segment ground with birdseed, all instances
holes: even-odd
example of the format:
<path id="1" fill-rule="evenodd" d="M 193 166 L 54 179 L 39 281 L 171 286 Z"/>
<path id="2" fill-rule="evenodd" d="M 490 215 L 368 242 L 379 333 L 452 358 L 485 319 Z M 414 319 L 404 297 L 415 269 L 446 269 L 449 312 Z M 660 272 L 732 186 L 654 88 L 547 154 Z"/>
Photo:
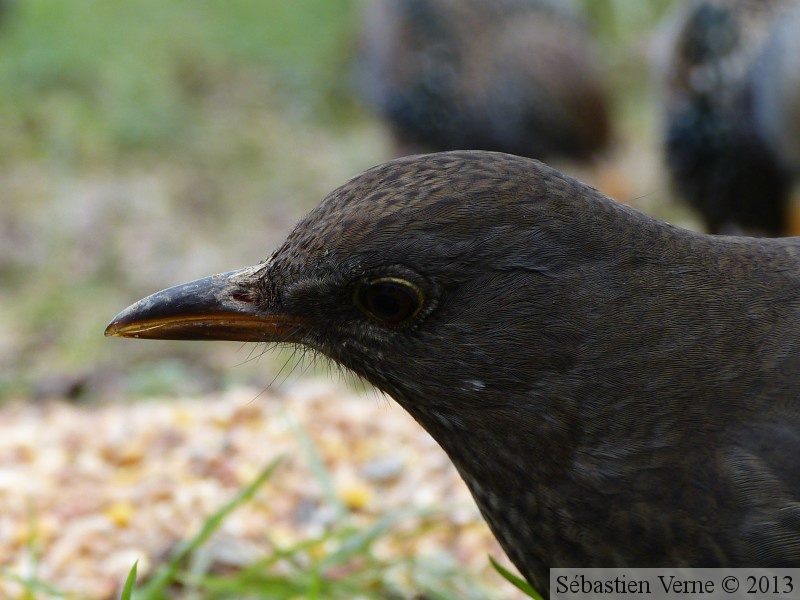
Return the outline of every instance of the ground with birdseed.
<path id="1" fill-rule="evenodd" d="M 398 523 L 374 545 L 378 559 L 398 562 L 393 577 L 412 596 L 414 569 L 441 573 L 457 566 L 476 577 L 476 587 L 485 598 L 515 598 L 517 593 L 488 564 L 487 553 L 506 561 L 479 515 L 462 481 L 435 442 L 397 405 L 375 392 L 357 393 L 335 384 L 312 379 L 265 391 L 243 387 L 210 396 L 84 406 L 64 402 L 12 403 L 0 408 L 4 434 L 0 441 L 0 572 L 32 578 L 76 598 L 104 600 L 115 596 L 134 561 L 138 560 L 140 579 L 151 573 L 179 543 L 197 533 L 203 522 L 277 457 L 285 458 L 256 496 L 233 512 L 203 549 L 203 559 L 211 573 L 246 566 L 296 542 L 315 538 L 345 523 L 364 528 L 383 515 L 396 513 Z M 21 588 L 11 579 L 0 577 L 0 598 L 20 597 Z M 312 557 L 334 552 L 340 542 L 330 538 L 312 549 Z M 318 456 L 322 469 L 314 468 Z"/>

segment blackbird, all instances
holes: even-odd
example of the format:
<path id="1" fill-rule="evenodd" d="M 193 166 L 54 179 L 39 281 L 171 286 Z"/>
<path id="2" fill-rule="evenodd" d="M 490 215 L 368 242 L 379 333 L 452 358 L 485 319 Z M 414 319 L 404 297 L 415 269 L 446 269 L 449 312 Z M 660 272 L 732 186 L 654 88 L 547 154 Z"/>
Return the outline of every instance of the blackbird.
<path id="1" fill-rule="evenodd" d="M 296 344 L 324 355 L 366 379 L 400 403 L 443 447 L 467 484 L 490 527 L 522 574 L 539 589 L 547 591 L 549 566 L 800 566 L 800 263 L 800 240 L 712 236 L 676 228 L 640 213 L 536 161 L 500 153 L 463 151 L 401 158 L 373 168 L 335 190 L 297 225 L 280 248 L 260 264 L 163 290 L 132 305 L 111 321 L 105 335 L 152 339 L 227 340 Z"/>
<path id="2" fill-rule="evenodd" d="M 796 3 L 793 9 L 775 25 L 767 41 L 755 74 L 755 101 L 757 122 L 776 152 L 795 173 L 800 171 L 800 3 Z"/>
<path id="3" fill-rule="evenodd" d="M 699 212 L 711 233 L 746 233 L 775 236 L 788 234 L 788 206 L 793 180 L 792 168 L 779 139 L 787 126 L 791 127 L 791 110 L 782 107 L 793 102 L 796 121 L 800 52 L 796 40 L 800 33 L 800 18 L 787 32 L 787 13 L 799 4 L 794 0 L 691 0 L 668 22 L 665 45 L 670 47 L 664 68 L 664 125 L 663 142 L 667 164 L 676 192 Z M 795 135 L 800 128 L 795 122 Z"/>
<path id="4" fill-rule="evenodd" d="M 608 146 L 610 135 L 609 99 L 587 26 L 562 0 L 373 0 L 367 5 L 359 72 L 364 99 L 390 124 L 401 151 L 475 149 L 502 151 L 537 158 L 562 158 L 585 160 Z"/>

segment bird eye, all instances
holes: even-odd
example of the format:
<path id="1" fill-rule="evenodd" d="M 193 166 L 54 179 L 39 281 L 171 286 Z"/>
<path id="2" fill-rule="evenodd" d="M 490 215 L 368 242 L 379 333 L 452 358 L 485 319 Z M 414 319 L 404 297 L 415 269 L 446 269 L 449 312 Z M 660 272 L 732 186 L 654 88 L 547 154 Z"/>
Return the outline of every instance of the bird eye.
<path id="1" fill-rule="evenodd" d="M 362 282 L 355 291 L 354 300 L 359 309 L 371 317 L 386 325 L 397 326 L 407 323 L 419 313 L 423 305 L 424 297 L 422 291 L 415 285 L 404 279 L 388 277 Z"/>

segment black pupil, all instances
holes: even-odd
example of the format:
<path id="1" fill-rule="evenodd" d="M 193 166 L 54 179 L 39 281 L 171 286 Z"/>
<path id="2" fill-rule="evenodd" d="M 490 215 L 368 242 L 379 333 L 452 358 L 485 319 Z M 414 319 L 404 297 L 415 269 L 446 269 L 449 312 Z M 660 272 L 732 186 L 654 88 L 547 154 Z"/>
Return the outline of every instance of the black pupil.
<path id="1" fill-rule="evenodd" d="M 406 285 L 394 282 L 386 281 L 363 285 L 361 303 L 373 316 L 388 323 L 399 323 L 413 316 L 417 310 L 419 300 L 416 293 Z"/>

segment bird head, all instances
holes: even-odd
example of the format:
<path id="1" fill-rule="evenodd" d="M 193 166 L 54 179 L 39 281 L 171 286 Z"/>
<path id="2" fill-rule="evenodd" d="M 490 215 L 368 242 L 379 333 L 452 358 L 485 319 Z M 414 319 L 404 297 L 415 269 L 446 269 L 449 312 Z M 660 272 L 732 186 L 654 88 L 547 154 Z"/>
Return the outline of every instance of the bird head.
<path id="1" fill-rule="evenodd" d="M 572 364 L 581 333 L 580 313 L 567 309 L 581 295 L 580 272 L 609 251 L 597 238 L 609 235 L 602 221 L 626 209 L 536 161 L 498 153 L 467 151 L 401 158 L 372 169 L 336 189 L 295 227 L 281 247 L 261 264 L 170 288 L 143 299 L 119 314 L 106 329 L 106 335 L 147 339 L 220 340 L 290 343 L 313 349 L 362 376 L 397 400 L 430 429 L 480 416 L 489 406 L 502 409 L 541 375 L 561 373 Z"/>

